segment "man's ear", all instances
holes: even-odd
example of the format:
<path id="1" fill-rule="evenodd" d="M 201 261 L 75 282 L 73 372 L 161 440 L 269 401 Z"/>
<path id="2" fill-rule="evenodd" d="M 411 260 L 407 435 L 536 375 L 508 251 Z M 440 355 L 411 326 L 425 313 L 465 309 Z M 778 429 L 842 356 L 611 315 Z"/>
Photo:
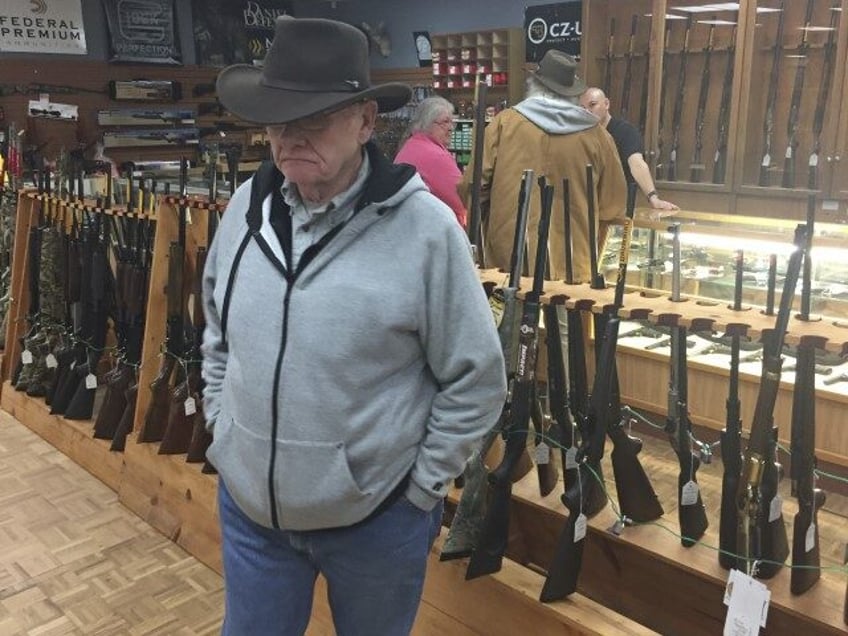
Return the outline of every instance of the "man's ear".
<path id="1" fill-rule="evenodd" d="M 377 102 L 373 100 L 369 100 L 364 103 L 361 110 L 361 123 L 358 136 L 360 144 L 365 144 L 371 137 L 376 124 L 376 120 L 378 108 Z"/>

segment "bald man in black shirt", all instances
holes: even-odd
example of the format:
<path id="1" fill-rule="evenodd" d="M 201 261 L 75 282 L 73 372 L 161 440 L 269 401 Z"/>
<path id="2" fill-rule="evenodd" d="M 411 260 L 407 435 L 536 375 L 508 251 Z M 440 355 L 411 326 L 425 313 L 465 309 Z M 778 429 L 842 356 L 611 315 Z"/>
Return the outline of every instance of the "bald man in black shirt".
<path id="1" fill-rule="evenodd" d="M 600 88 L 593 87 L 588 89 L 580 96 L 580 104 L 587 110 L 596 115 L 612 137 L 617 148 L 624 173 L 628 183 L 637 183 L 653 209 L 661 211 L 675 211 L 679 209 L 677 205 L 660 198 L 654 185 L 650 170 L 643 156 L 643 140 L 638 130 L 626 120 L 613 118 L 609 113 L 610 101 Z"/>

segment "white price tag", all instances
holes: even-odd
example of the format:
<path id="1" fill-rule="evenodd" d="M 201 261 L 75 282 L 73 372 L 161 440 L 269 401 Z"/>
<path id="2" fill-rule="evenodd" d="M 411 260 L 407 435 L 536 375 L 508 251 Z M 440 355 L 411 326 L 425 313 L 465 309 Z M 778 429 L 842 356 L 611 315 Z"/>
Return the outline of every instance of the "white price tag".
<path id="1" fill-rule="evenodd" d="M 74 370 L 77 364 L 76 360 L 72 360 L 72 361 L 69 367 L 69 370 Z"/>
<path id="2" fill-rule="evenodd" d="M 574 535 L 574 543 L 577 543 L 585 538 L 587 530 L 587 519 L 586 514 L 580 513 L 577 518 L 575 522 Z"/>
<path id="3" fill-rule="evenodd" d="M 189 397 L 185 400 L 184 405 L 185 415 L 190 416 L 196 413 L 196 403 L 194 397 Z"/>
<path id="4" fill-rule="evenodd" d="M 787 146 L 785 157 L 787 159 L 791 159 L 793 155 L 793 151 L 791 146 Z"/>
<path id="5" fill-rule="evenodd" d="M 714 157 L 714 163 L 716 163 L 719 161 L 720 157 L 720 151 L 718 150 L 716 150 Z"/>
<path id="6" fill-rule="evenodd" d="M 85 385 L 86 389 L 93 390 L 91 389 L 96 389 L 97 385 L 97 377 L 93 374 L 89 373 L 85 378 Z"/>
<path id="7" fill-rule="evenodd" d="M 763 158 L 761 164 L 762 167 L 770 167 L 771 163 L 771 158 L 769 154 L 767 154 L 763 156 Z"/>
<path id="8" fill-rule="evenodd" d="M 816 523 L 811 523 L 808 528 L 805 537 L 805 552 L 810 552 L 815 547 L 816 543 Z"/>
<path id="9" fill-rule="evenodd" d="M 32 364 L 33 360 L 33 355 L 28 349 L 24 349 L 21 355 L 22 364 L 27 365 Z"/>
<path id="10" fill-rule="evenodd" d="M 680 504 L 685 506 L 694 505 L 697 503 L 699 494 L 699 485 L 694 481 L 688 481 L 682 488 L 681 493 Z"/>
<path id="11" fill-rule="evenodd" d="M 535 446 L 534 453 L 534 460 L 537 465 L 544 465 L 550 463 L 550 448 L 544 442 L 540 442 Z"/>
<path id="12" fill-rule="evenodd" d="M 566 464 L 565 469 L 569 470 L 578 468 L 577 457 L 577 446 L 572 446 L 566 450 L 565 461 L 566 459 Z"/>
<path id="13" fill-rule="evenodd" d="M 778 520 L 782 514 L 782 500 L 780 496 L 776 495 L 770 503 L 768 521 L 771 522 Z"/>
<path id="14" fill-rule="evenodd" d="M 725 622 L 723 632 L 724 636 L 756 636 L 759 632 L 760 627 L 765 627 L 770 599 L 770 592 L 765 585 L 745 574 L 735 569 L 730 572 L 725 592 L 724 603 L 729 607 Z"/>
<path id="15" fill-rule="evenodd" d="M 51 353 L 46 356 L 45 362 L 48 369 L 54 369 L 58 367 L 58 361 L 54 354 Z"/>
<path id="16" fill-rule="evenodd" d="M 808 163 L 809 167 L 817 167 L 818 163 L 818 154 L 816 153 L 812 153 L 809 158 L 809 162 Z"/>

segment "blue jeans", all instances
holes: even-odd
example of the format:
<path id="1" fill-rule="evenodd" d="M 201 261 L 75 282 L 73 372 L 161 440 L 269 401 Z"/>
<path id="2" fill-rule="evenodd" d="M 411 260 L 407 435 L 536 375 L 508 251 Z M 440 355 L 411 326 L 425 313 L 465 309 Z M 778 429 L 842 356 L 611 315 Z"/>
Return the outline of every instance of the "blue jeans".
<path id="1" fill-rule="evenodd" d="M 268 529 L 255 523 L 244 515 L 229 495 L 223 480 L 219 480 L 219 512 L 222 534 L 226 613 L 222 632 L 223 636 L 287 636 L 304 634 L 310 618 L 315 580 L 319 573 L 325 577 L 334 624 L 339 636 L 401 636 L 410 632 L 420 603 L 429 551 L 439 531 L 442 512 L 441 502 L 430 512 L 423 511 L 401 497 L 372 518 L 350 527 L 300 532 Z"/>

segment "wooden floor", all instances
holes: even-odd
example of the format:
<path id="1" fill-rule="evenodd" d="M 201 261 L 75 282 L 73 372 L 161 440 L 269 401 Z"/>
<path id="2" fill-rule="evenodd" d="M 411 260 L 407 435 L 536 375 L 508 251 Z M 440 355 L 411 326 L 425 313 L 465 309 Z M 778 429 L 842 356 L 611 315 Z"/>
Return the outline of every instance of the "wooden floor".
<path id="1" fill-rule="evenodd" d="M 0 410 L 0 636 L 55 636 L 67 634 L 106 635 L 198 635 L 219 633 L 224 607 L 222 578 L 119 504 L 114 492 L 4 412 Z"/>

